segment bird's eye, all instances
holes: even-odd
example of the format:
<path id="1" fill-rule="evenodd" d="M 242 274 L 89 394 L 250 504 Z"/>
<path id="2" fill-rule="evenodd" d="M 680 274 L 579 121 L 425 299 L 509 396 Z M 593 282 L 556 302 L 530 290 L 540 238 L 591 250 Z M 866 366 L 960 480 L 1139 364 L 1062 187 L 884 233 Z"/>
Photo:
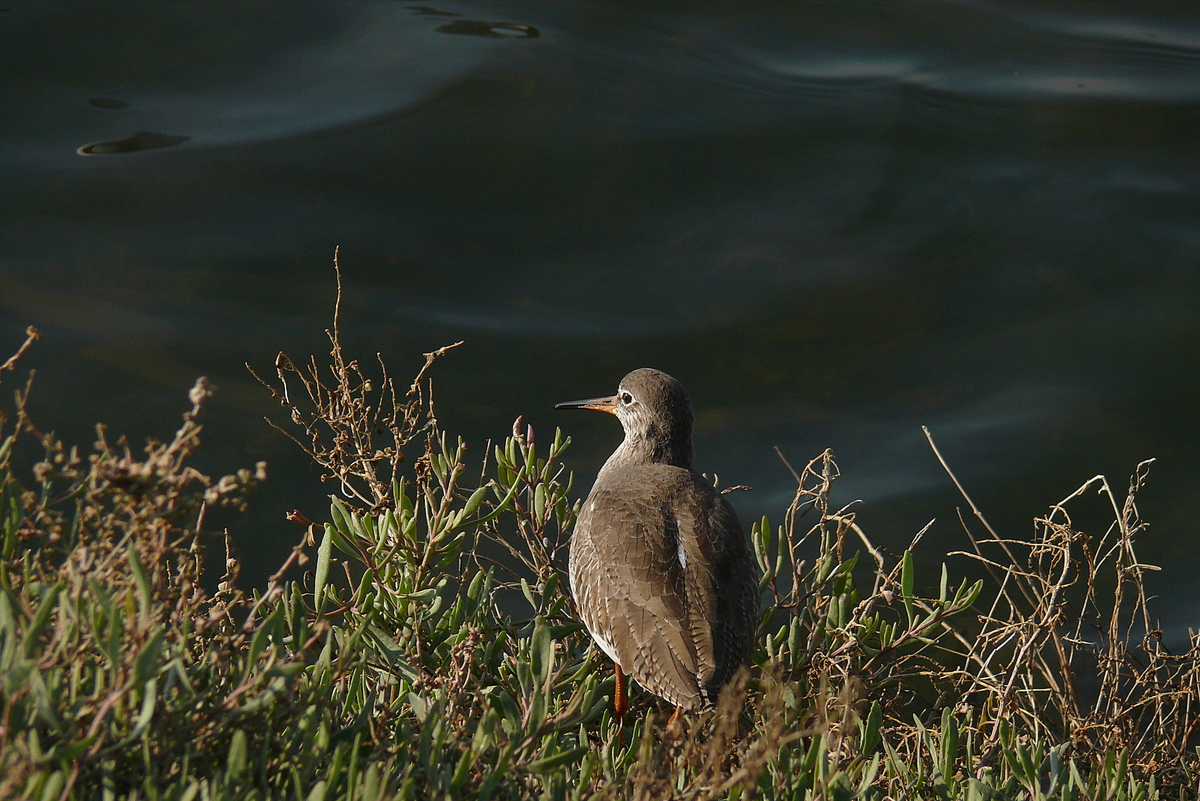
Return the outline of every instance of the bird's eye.
<path id="1" fill-rule="evenodd" d="M 628 392 L 622 392 L 620 395 L 620 400 L 623 405 L 628 405 L 632 404 L 633 400 L 633 396 Z"/>

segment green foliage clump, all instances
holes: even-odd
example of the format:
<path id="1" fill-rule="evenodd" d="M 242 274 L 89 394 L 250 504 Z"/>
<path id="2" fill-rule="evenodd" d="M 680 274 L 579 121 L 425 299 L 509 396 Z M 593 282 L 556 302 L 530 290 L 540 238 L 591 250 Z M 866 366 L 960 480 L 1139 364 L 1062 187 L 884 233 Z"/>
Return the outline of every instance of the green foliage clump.
<path id="1" fill-rule="evenodd" d="M 397 390 L 383 365 L 374 379 L 343 356 L 334 327 L 332 368 L 300 367 L 281 355 L 272 389 L 296 427 L 292 435 L 338 488 L 326 524 L 314 525 L 265 588 L 247 595 L 236 588 L 237 562 L 227 554 L 224 579 L 212 594 L 202 582 L 205 509 L 238 502 L 264 474 L 262 465 L 213 482 L 190 467 L 207 387 L 199 381 L 179 433 L 137 455 L 103 435 L 88 459 L 34 428 L 19 393 L 14 429 L 0 429 L 0 798 L 597 799 L 1195 798 L 1196 649 L 1171 657 L 1152 635 L 1131 542 L 1141 526 L 1133 500 L 1142 472 L 1105 536 L 1094 540 L 1074 530 L 1059 504 L 1026 543 L 983 534 L 971 550 L 995 580 L 924 582 L 909 548 L 894 558 L 870 541 L 849 511 L 829 504 L 837 469 L 827 452 L 796 474 L 798 492 L 780 527 L 762 519 L 751 529 L 765 600 L 754 667 L 729 684 L 714 711 L 688 716 L 671 729 L 665 704 L 636 690 L 624 721 L 611 715 L 611 668 L 577 621 L 563 569 L 566 541 L 579 508 L 561 458 L 570 441 L 558 432 L 543 444 L 525 424 L 477 457 L 439 428 L 427 379 L 434 352 L 406 391 Z M 11 460 L 15 443 L 24 436 L 44 449 L 31 490 L 17 480 Z M 1100 601 L 1101 569 L 1115 570 L 1116 606 Z M 1097 670 L 1098 689 L 1086 691 L 1075 681 L 1080 670 Z"/>

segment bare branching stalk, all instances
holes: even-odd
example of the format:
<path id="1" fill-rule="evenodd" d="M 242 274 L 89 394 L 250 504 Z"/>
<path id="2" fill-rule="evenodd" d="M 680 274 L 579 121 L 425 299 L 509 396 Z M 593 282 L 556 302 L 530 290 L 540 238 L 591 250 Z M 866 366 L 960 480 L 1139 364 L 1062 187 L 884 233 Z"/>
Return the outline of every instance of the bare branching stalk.
<path id="1" fill-rule="evenodd" d="M 1093 477 L 1036 521 L 1031 540 L 1001 537 L 985 520 L 939 453 L 941 461 L 986 531 L 981 538 L 966 528 L 973 551 L 950 554 L 967 556 L 984 566 L 996 585 L 992 600 L 969 631 L 970 641 L 954 683 L 964 703 L 988 712 L 979 722 L 981 739 L 992 753 L 1002 747 L 1006 731 L 1014 725 L 1036 736 L 1069 743 L 1074 754 L 1088 759 L 1124 750 L 1134 768 L 1149 776 L 1192 755 L 1199 723 L 1200 648 L 1195 637 L 1183 654 L 1170 654 L 1151 615 L 1144 585 L 1145 572 L 1159 569 L 1138 560 L 1135 549 L 1136 536 L 1146 528 L 1135 505 L 1152 459 L 1138 465 L 1123 499 L 1112 490 L 1105 476 Z M 1091 493 L 1098 493 L 1112 511 L 1112 522 L 1101 537 L 1091 537 L 1075 528 L 1068 510 Z"/>
<path id="2" fill-rule="evenodd" d="M 40 334 L 33 326 L 29 326 L 26 331 L 26 339 L 14 354 L 9 357 L 2 363 L 0 363 L 0 373 L 14 369 L 16 364 L 36 340 L 40 339 Z"/>
<path id="3" fill-rule="evenodd" d="M 300 367 L 281 351 L 275 361 L 277 385 L 265 380 L 248 363 L 246 367 L 287 411 L 290 422 L 302 431 L 299 436 L 268 418 L 267 423 L 300 446 L 308 456 L 325 470 L 322 479 L 336 481 L 343 497 L 377 512 L 392 507 L 394 481 L 400 477 L 400 466 L 405 460 L 404 448 L 421 434 L 433 431 L 435 426 L 427 374 L 435 360 L 462 342 L 424 354 L 425 362 L 403 396 L 399 395 L 381 355 L 376 355 L 380 373 L 375 379 L 367 376 L 357 360 L 347 360 L 341 346 L 339 324 L 342 295 L 340 266 L 335 255 L 337 289 L 333 327 L 325 332 L 331 345 L 329 369 L 321 370 L 314 357 Z"/>

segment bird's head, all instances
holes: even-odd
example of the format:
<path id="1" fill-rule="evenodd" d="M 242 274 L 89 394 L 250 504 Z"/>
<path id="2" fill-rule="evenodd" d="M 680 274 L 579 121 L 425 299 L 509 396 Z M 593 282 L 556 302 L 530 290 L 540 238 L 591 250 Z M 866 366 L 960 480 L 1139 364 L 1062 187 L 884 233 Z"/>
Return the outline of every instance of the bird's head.
<path id="1" fill-rule="evenodd" d="M 649 368 L 642 368 L 630 372 L 621 381 L 616 394 L 612 396 L 556 404 L 556 409 L 571 408 L 590 409 L 612 413 L 620 420 L 625 432 L 625 441 L 614 457 L 629 463 L 664 463 L 691 469 L 693 456 L 692 439 L 693 415 L 689 398 L 681 383 L 664 372 Z"/>

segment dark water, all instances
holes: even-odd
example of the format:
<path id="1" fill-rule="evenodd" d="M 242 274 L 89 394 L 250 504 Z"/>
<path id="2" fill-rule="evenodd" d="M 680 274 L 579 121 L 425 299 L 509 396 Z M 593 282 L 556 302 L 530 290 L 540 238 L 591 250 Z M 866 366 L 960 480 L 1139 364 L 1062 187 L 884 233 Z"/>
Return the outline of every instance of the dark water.
<path id="1" fill-rule="evenodd" d="M 1027 535 L 1033 517 L 1099 472 L 1120 491 L 1139 460 L 1157 457 L 1140 509 L 1152 525 L 1141 544 L 1142 559 L 1165 566 L 1155 578 L 1163 621 L 1177 634 L 1200 617 L 1200 436 L 1196 400 L 1200 377 L 1200 21 L 1190 3 L 886 2 L 631 3 L 163 2 L 84 4 L 10 0 L 0 18 L 0 336 L 8 353 L 31 322 L 46 335 L 26 364 L 39 370 L 32 410 L 43 424 L 86 444 L 95 420 L 140 437 L 173 432 L 194 377 L 204 373 L 221 388 L 210 412 L 205 467 L 227 471 L 265 457 L 273 478 L 235 530 L 252 577 L 270 569 L 296 532 L 281 517 L 292 507 L 322 517 L 325 491 L 294 449 L 260 420 L 274 408 L 241 366 L 248 361 L 269 372 L 276 352 L 323 353 L 332 306 L 335 244 L 345 273 L 344 340 L 362 358 L 381 350 L 399 375 L 416 371 L 421 352 L 462 338 L 466 343 L 437 370 L 442 422 L 476 443 L 503 436 L 519 413 L 545 434 L 563 424 L 577 440 L 571 457 L 584 487 L 619 436 L 612 418 L 551 411 L 553 401 L 608 393 L 629 368 L 659 366 L 686 382 L 698 411 L 699 467 L 756 490 L 736 497 L 745 518 L 783 513 L 792 483 L 772 446 L 799 464 L 831 446 L 843 470 L 839 499 L 861 499 L 860 520 L 877 541 L 897 550 L 932 517 L 926 559 L 966 545 L 954 511 L 961 503 L 920 433 L 926 424 L 978 503 L 1004 532 Z"/>

